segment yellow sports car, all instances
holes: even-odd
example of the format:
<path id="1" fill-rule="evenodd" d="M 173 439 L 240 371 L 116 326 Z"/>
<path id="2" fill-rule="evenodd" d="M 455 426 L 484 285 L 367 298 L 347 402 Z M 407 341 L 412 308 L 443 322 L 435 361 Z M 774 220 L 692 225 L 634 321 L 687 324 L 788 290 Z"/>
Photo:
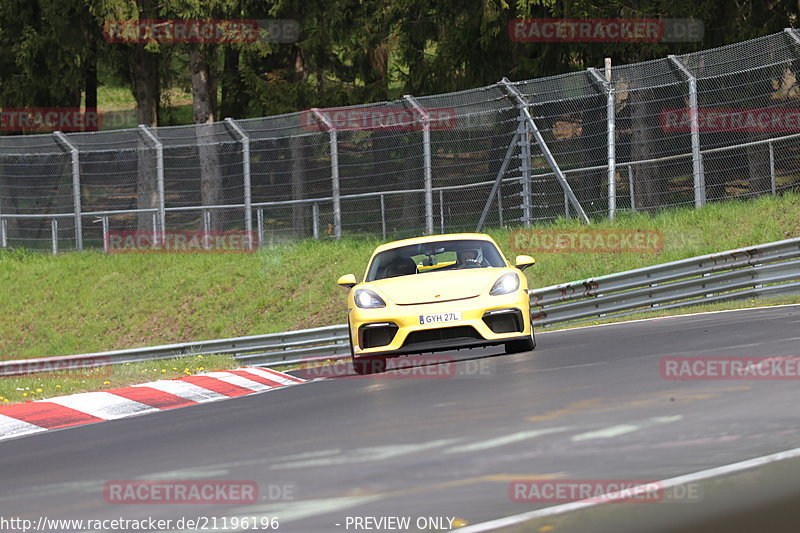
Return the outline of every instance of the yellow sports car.
<path id="1" fill-rule="evenodd" d="M 421 237 L 397 241 L 379 246 L 372 255 L 362 283 L 358 283 L 353 273 L 340 277 L 337 284 L 348 289 L 348 320 L 353 367 L 358 375 L 385 371 L 387 357 L 416 353 L 504 344 L 506 353 L 530 351 L 536 346 L 531 321 L 526 277 L 520 271 L 536 262 L 530 256 L 517 256 L 513 266 L 507 260 L 489 235 L 464 233 Z"/>

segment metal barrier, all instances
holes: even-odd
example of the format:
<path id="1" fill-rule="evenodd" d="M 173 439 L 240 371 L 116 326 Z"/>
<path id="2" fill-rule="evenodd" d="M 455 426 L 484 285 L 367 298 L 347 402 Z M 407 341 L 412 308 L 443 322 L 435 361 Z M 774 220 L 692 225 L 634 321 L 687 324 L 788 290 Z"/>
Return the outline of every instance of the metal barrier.
<path id="1" fill-rule="evenodd" d="M 599 317 L 618 316 L 654 309 L 664 309 L 736 299 L 800 293 L 800 238 L 796 238 L 686 259 L 609 275 L 531 290 L 532 317 L 534 325 L 541 326 Z"/>
<path id="2" fill-rule="evenodd" d="M 600 317 L 621 316 L 656 309 L 666 309 L 735 299 L 792 294 L 800 294 L 800 238 L 786 240 L 701 256 L 559 285 L 530 290 L 533 325 L 539 327 Z M 245 365 L 272 366 L 346 356 L 350 354 L 347 325 L 341 324 L 318 328 L 261 335 L 59 357 L 0 362 L 0 375 L 16 375 L 47 371 L 57 368 L 96 366 L 165 359 L 188 355 L 229 354 Z"/>

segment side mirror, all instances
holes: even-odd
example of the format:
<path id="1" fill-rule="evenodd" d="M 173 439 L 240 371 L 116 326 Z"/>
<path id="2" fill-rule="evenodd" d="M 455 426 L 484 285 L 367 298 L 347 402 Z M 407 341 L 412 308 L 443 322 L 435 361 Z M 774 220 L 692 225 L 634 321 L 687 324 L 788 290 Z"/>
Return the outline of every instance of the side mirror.
<path id="1" fill-rule="evenodd" d="M 521 270 L 522 270 L 535 264 L 536 261 L 533 257 L 525 255 L 516 256 L 515 262 L 515 266 Z"/>
<path id="2" fill-rule="evenodd" d="M 337 281 L 338 285 L 344 288 L 349 289 L 356 285 L 357 283 L 355 276 L 352 274 L 347 274 L 340 277 Z"/>

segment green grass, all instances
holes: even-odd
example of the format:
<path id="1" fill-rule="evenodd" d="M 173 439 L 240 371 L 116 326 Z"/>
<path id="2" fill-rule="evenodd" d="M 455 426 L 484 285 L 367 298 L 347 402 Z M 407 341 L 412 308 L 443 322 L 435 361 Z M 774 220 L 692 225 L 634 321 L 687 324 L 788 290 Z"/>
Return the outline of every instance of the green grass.
<path id="1" fill-rule="evenodd" d="M 265 333 L 342 323 L 345 319 L 345 291 L 334 284 L 339 275 L 353 272 L 360 280 L 368 259 L 379 240 L 346 238 L 339 242 L 311 240 L 264 248 L 253 254 L 111 254 L 93 251 L 55 256 L 19 250 L 0 252 L 0 359 L 14 359 L 84 353 L 151 345 Z M 664 249 L 657 253 L 560 253 L 534 254 L 538 263 L 525 271 L 531 287 L 541 287 L 723 250 L 800 236 L 800 195 L 789 194 L 778 198 L 765 197 L 753 201 L 714 204 L 700 210 L 684 209 L 666 212 L 654 217 L 622 215 L 615 221 L 595 223 L 594 229 L 654 229 L 664 232 Z M 512 257 L 507 230 L 489 230 L 508 256 Z M 584 228 L 578 221 L 568 220 L 536 229 Z"/>
<path id="2" fill-rule="evenodd" d="M 46 399 L 52 397 L 84 392 L 105 390 L 162 379 L 171 379 L 206 372 L 234 368 L 239 366 L 235 360 L 226 355 L 199 355 L 164 360 L 109 366 L 22 376 L 14 376 L 0 377 L 0 406 L 14 403 Z"/>
<path id="3" fill-rule="evenodd" d="M 101 130 L 111 130 L 137 127 L 138 123 L 136 116 L 136 103 L 129 88 L 104 85 L 98 88 L 98 108 L 102 115 Z M 192 95 L 178 88 L 173 89 L 162 92 L 161 125 L 166 126 L 188 124 L 193 124 Z"/>

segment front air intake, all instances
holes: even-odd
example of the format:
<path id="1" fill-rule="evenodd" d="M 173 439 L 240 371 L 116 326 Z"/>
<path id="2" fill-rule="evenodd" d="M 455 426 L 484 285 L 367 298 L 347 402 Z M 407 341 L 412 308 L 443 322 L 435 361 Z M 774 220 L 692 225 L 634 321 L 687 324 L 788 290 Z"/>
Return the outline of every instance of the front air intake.
<path id="1" fill-rule="evenodd" d="M 390 344 L 398 330 L 398 326 L 393 323 L 385 322 L 381 323 L 365 324 L 360 327 L 359 332 L 360 340 L 359 344 L 361 348 L 366 349 L 384 346 Z"/>

